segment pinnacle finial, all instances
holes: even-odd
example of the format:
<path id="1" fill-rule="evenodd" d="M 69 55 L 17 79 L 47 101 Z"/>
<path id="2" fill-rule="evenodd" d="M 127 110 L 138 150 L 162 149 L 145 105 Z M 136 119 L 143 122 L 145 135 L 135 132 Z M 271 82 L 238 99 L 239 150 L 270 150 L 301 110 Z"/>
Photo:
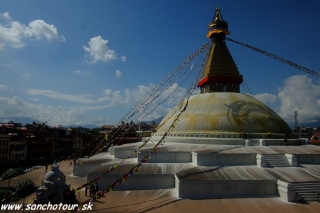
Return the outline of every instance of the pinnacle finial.
<path id="1" fill-rule="evenodd" d="M 215 13 L 212 21 L 209 25 L 209 31 L 207 35 L 207 37 L 211 38 L 216 37 L 217 34 L 219 38 L 220 36 L 221 38 L 221 34 L 228 35 L 231 33 L 228 30 L 228 24 L 227 22 L 223 20 L 220 8 L 217 6 L 215 10 Z"/>
<path id="2" fill-rule="evenodd" d="M 215 10 L 215 14 L 213 22 L 214 21 L 223 21 L 223 18 L 222 17 L 220 8 L 217 6 Z"/>

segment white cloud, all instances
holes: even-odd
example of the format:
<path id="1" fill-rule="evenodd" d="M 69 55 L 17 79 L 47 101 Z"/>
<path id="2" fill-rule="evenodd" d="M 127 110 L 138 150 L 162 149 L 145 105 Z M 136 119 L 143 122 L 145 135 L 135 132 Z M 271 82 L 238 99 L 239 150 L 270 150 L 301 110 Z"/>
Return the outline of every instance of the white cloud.
<path id="1" fill-rule="evenodd" d="M 106 117 L 90 118 L 86 117 L 83 110 L 81 110 L 81 107 L 64 107 L 59 105 L 57 106 L 38 104 L 34 104 L 24 101 L 17 97 L 9 98 L 0 96 L 0 117 L 31 117 L 34 119 L 41 121 L 48 121 L 48 124 L 52 126 L 61 125 L 69 125 L 73 124 L 78 125 L 93 124 L 100 125 L 107 124 L 108 120 Z"/>
<path id="2" fill-rule="evenodd" d="M 94 99 L 92 95 L 85 94 L 73 95 L 68 94 L 64 94 L 51 90 L 29 89 L 27 89 L 26 92 L 28 95 L 35 96 L 43 96 L 45 97 L 54 99 L 80 103 L 85 104 L 96 104 L 107 101 L 108 103 L 107 105 L 101 106 L 92 106 L 84 108 L 82 109 L 86 109 L 88 110 L 96 107 L 100 109 L 105 108 L 112 106 L 128 104 L 131 101 L 130 96 L 130 90 L 126 89 L 122 92 L 118 90 L 117 91 L 113 91 L 107 88 L 99 98 L 95 98 Z"/>
<path id="3" fill-rule="evenodd" d="M 26 45 L 23 41 L 26 38 L 34 38 L 38 40 L 45 38 L 47 39 L 49 43 L 53 40 L 60 40 L 64 41 L 66 39 L 62 36 L 59 36 L 57 28 L 53 25 L 48 25 L 45 21 L 41 20 L 35 20 L 30 22 L 28 26 L 26 26 L 17 21 L 12 21 L 12 20 L 8 12 L 4 12 L 6 13 L 1 14 L 1 17 L 5 18 L 5 23 L 0 23 L 0 49 L 4 49 L 5 46 L 10 46 L 14 48 L 20 48 Z"/>
<path id="4" fill-rule="evenodd" d="M 87 97 L 90 97 L 90 95 L 84 94 L 80 95 L 76 95 L 62 94 L 55 91 L 49 90 L 30 89 L 27 89 L 26 92 L 29 95 L 36 96 L 34 95 L 43 96 L 49 98 L 67 101 L 82 103 L 87 104 L 92 104 L 97 102 L 92 99 Z"/>
<path id="5" fill-rule="evenodd" d="M 147 120 L 148 121 L 156 119 L 160 117 L 164 117 L 173 109 L 171 108 L 166 108 L 160 105 L 155 108 L 151 108 L 151 110 L 145 113 L 141 113 L 143 114 L 139 117 L 139 121 Z"/>
<path id="6" fill-rule="evenodd" d="M 122 62 L 125 62 L 126 60 L 126 56 L 122 56 L 121 58 Z"/>
<path id="7" fill-rule="evenodd" d="M 170 110 L 184 98 L 187 91 L 185 88 L 176 87 L 179 85 L 175 83 L 166 90 L 159 93 L 160 92 L 151 92 L 151 90 L 155 85 L 151 84 L 148 86 L 140 85 L 135 89 L 133 91 L 129 91 L 128 97 L 130 97 L 130 103 L 134 102 L 143 103 L 143 107 L 140 107 L 138 111 L 135 116 L 135 120 L 138 116 L 140 120 L 152 120 L 161 117 L 165 116 Z"/>
<path id="8" fill-rule="evenodd" d="M 263 93 L 261 94 L 257 94 L 253 96 L 255 98 L 265 104 L 269 104 L 268 103 L 272 104 L 276 102 L 277 100 L 277 96 L 272 94 L 267 93 Z"/>
<path id="9" fill-rule="evenodd" d="M 20 48 L 24 46 L 25 45 L 22 41 L 23 38 L 25 38 L 24 29 L 25 31 L 25 26 L 21 24 L 18 22 L 9 22 L 11 23 L 5 26 L 3 26 L 0 22 L 0 49 L 2 49 L 7 45 L 8 45 L 14 48 Z"/>
<path id="10" fill-rule="evenodd" d="M 57 125 L 62 124 L 60 125 L 76 124 L 83 120 L 84 120 L 84 114 L 74 107 L 68 108 L 60 106 L 56 106 L 39 104 L 32 104 L 22 100 L 16 96 L 11 99 L 6 97 L 0 97 L 0 117 L 8 116 L 12 117 L 14 116 L 21 117 L 25 116 L 30 117 L 42 121 L 48 121 L 48 125 Z"/>
<path id="11" fill-rule="evenodd" d="M 1 17 L 7 20 L 11 20 L 11 18 L 8 12 L 4 12 L 3 14 L 0 14 Z"/>
<path id="12" fill-rule="evenodd" d="M 110 105 L 115 106 L 120 105 L 124 105 L 130 103 L 131 99 L 130 97 L 130 93 L 128 93 L 128 90 L 124 90 L 122 94 L 121 91 L 117 90 L 118 91 L 113 91 L 109 89 L 106 89 L 103 93 L 101 98 L 98 99 L 99 102 L 108 101 Z"/>
<path id="13" fill-rule="evenodd" d="M 33 101 L 39 101 L 37 98 L 41 96 L 54 99 L 74 102 L 82 104 L 81 106 L 75 105 L 71 107 L 56 106 L 39 104 L 32 104 L 17 97 L 12 98 L 0 97 L 0 117 L 27 116 L 42 121 L 48 121 L 50 125 L 66 125 L 75 124 L 82 125 L 90 123 L 100 125 L 108 123 L 107 117 L 90 118 L 86 118 L 86 112 L 92 112 L 108 108 L 112 111 L 121 106 L 126 106 L 130 109 L 143 97 L 147 97 L 154 85 L 150 83 L 149 85 L 140 85 L 133 89 L 115 90 L 107 89 L 98 97 L 86 94 L 62 94 L 58 92 L 50 90 L 28 89 L 27 93 Z M 278 96 L 266 93 L 254 95 L 255 97 L 264 103 L 276 103 L 279 99 L 281 104 L 278 111 L 279 115 L 287 121 L 293 121 L 293 111 L 298 111 L 299 115 L 299 122 L 310 121 L 314 118 L 320 117 L 320 86 L 319 82 L 315 82 L 308 76 L 301 75 L 297 76 L 293 76 L 285 80 L 283 85 L 279 90 Z M 167 99 L 165 103 L 161 103 L 170 94 L 178 87 L 176 83 L 165 91 L 161 93 L 155 101 L 151 102 L 158 92 L 152 96 L 147 100 L 143 99 L 140 103 L 144 102 L 144 106 L 150 104 L 146 111 L 140 116 L 139 120 L 152 120 L 166 115 L 185 95 L 187 91 L 185 88 L 179 88 Z M 129 120 L 135 120 L 144 109 L 142 109 Z M 0 90 L 12 89 L 5 85 L 0 85 Z M 157 106 L 160 102 L 162 105 Z"/>
<path id="14" fill-rule="evenodd" d="M 117 59 L 117 55 L 114 50 L 110 50 L 108 46 L 107 47 L 108 40 L 104 40 L 101 36 L 96 36 L 98 37 L 91 38 L 89 42 L 88 41 L 89 47 L 83 46 L 83 49 L 87 52 L 86 57 L 89 57 L 90 59 L 89 63 L 96 63 L 100 61 L 104 62 L 108 62 Z"/>
<path id="15" fill-rule="evenodd" d="M 177 83 L 174 83 L 174 84 L 167 89 L 167 90 L 162 93 L 162 97 L 163 99 L 169 96 L 170 94 L 170 96 L 167 100 L 169 101 L 166 103 L 173 105 L 175 105 L 179 103 L 183 98 L 187 92 L 187 89 L 180 87 L 179 88 Z"/>
<path id="16" fill-rule="evenodd" d="M 162 91 L 160 95 L 156 95 L 160 93 L 151 92 L 154 95 L 149 99 L 151 100 L 157 96 L 159 96 L 159 100 L 157 97 L 158 102 L 163 100 L 166 99 L 166 104 L 174 106 L 176 104 L 180 102 L 187 92 L 187 89 L 181 87 L 177 88 L 179 84 L 175 83 L 174 84 L 167 88 L 166 90 Z M 132 91 L 130 97 L 132 97 L 135 102 L 139 101 L 140 99 L 145 98 L 146 94 L 148 96 L 150 93 L 151 89 L 155 87 L 155 85 L 151 83 L 150 82 L 149 86 L 140 85 L 135 89 Z M 171 96 L 168 98 L 169 94 Z"/>
<path id="17" fill-rule="evenodd" d="M 0 62 L 0 66 L 4 66 L 10 68 L 8 67 L 12 67 L 10 65 L 6 64 L 1 64 Z"/>
<path id="18" fill-rule="evenodd" d="M 30 99 L 34 101 L 38 101 L 37 102 L 40 100 L 37 98 L 31 97 Z"/>
<path id="19" fill-rule="evenodd" d="M 122 75 L 122 73 L 119 69 L 115 71 L 116 77 L 121 77 Z"/>
<path id="20" fill-rule="evenodd" d="M 100 117 L 98 118 L 91 118 L 85 122 L 82 123 L 83 125 L 88 124 L 94 124 L 98 126 L 103 126 L 101 125 L 109 124 L 109 119 L 104 117 Z"/>
<path id="21" fill-rule="evenodd" d="M 0 96 L 0 117 L 29 116 L 37 120 L 44 121 L 48 121 L 50 125 L 68 125 L 73 124 L 82 125 L 90 123 L 98 125 L 104 124 L 108 121 L 106 117 L 90 118 L 86 118 L 86 113 L 106 109 L 115 110 L 121 106 L 127 107 L 130 109 L 134 106 L 136 102 L 146 95 L 155 86 L 151 84 L 147 86 L 140 85 L 134 89 L 115 90 L 107 89 L 98 97 L 86 94 L 62 94 L 58 92 L 50 90 L 27 89 L 26 92 L 30 97 L 30 101 L 36 101 L 36 104 L 25 101 L 17 97 L 11 98 Z M 185 93 L 186 89 L 182 88 L 178 88 L 176 94 L 170 98 L 163 104 L 162 103 L 166 96 L 174 90 L 178 86 L 175 84 L 168 89 L 169 90 L 161 93 L 158 98 L 153 101 L 153 99 L 156 95 L 151 96 L 144 104 L 144 106 L 150 105 L 145 111 L 144 107 L 129 120 L 135 120 L 139 117 L 138 121 L 142 119 L 145 120 L 152 120 L 166 115 L 175 104 L 178 103 Z M 37 97 L 43 97 L 71 102 L 75 102 L 77 104 L 71 107 L 66 107 L 59 105 L 55 106 L 39 104 L 41 99 Z M 6 85 L 0 85 L 0 88 L 7 89 Z M 141 103 L 147 99 L 144 99 Z M 160 103 L 163 105 L 158 105 Z"/>
<path id="22" fill-rule="evenodd" d="M 30 74 L 22 74 L 22 76 L 26 77 L 30 77 Z"/>
<path id="23" fill-rule="evenodd" d="M 0 119 L 0 122 L 5 123 L 7 123 L 11 121 L 7 119 L 6 119 Z"/>
<path id="24" fill-rule="evenodd" d="M 0 90 L 14 90 L 12 88 L 8 87 L 5 85 L 0 84 Z"/>
<path id="25" fill-rule="evenodd" d="M 285 79 L 283 87 L 279 88 L 279 92 L 278 97 L 281 101 L 281 105 L 279 115 L 286 120 L 290 120 L 293 121 L 293 112 L 298 110 L 299 118 L 298 116 L 299 121 L 304 122 L 308 122 L 313 121 L 312 119 L 320 117 L 320 86 L 319 82 L 315 83 L 308 76 L 302 75 L 293 76 Z"/>
<path id="26" fill-rule="evenodd" d="M 29 37 L 34 37 L 38 40 L 40 40 L 44 38 L 44 37 L 48 40 L 49 44 L 52 40 L 56 39 L 60 39 L 61 41 L 65 41 L 65 38 L 62 36 L 59 37 L 57 28 L 53 25 L 50 25 L 45 22 L 46 21 L 40 20 L 35 20 L 30 22 L 28 27 L 25 28 L 25 34 Z"/>
<path id="27" fill-rule="evenodd" d="M 86 74 L 90 74 L 90 72 L 88 71 L 72 70 L 71 72 L 73 72 L 77 74 L 85 73 Z"/>

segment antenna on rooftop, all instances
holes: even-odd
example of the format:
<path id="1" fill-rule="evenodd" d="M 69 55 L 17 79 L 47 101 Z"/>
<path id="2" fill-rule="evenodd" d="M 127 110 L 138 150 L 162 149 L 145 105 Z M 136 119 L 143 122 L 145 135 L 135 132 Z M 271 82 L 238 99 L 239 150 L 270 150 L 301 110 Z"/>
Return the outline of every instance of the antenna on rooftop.
<path id="1" fill-rule="evenodd" d="M 295 123 L 295 130 L 298 126 L 298 112 L 296 111 L 294 111 Z"/>

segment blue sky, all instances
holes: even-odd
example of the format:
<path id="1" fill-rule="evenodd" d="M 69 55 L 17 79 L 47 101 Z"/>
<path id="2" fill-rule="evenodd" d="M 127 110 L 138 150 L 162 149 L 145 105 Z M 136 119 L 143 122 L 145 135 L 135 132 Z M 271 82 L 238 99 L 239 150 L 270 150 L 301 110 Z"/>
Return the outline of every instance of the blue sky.
<path id="1" fill-rule="evenodd" d="M 0 15 L 0 117 L 29 116 L 40 121 L 47 121 L 49 125 L 116 124 L 121 118 L 148 90 L 176 67 L 186 58 L 208 41 L 206 37 L 208 24 L 212 20 L 216 6 L 220 6 L 224 20 L 229 23 L 230 37 L 257 47 L 318 72 L 320 68 L 319 54 L 320 50 L 320 12 L 320 2 L 309 0 L 303 3 L 299 1 L 253 1 L 174 0 L 98 1 L 61 0 L 51 1 L 34 0 L 30 1 L 14 0 L 2 1 Z M 320 88 L 319 79 L 261 54 L 227 41 L 228 46 L 239 69 L 254 96 L 269 106 L 288 122 L 293 122 L 293 111 L 298 110 L 300 123 L 314 121 L 320 118 Z M 166 115 L 188 88 L 186 83 L 167 104 L 158 108 L 144 120 L 150 120 Z"/>

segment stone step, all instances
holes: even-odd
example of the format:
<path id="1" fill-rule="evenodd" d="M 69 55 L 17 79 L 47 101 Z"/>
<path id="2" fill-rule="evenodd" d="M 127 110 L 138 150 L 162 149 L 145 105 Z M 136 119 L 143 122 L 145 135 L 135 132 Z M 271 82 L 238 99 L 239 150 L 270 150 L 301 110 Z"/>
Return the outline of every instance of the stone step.
<path id="1" fill-rule="evenodd" d="M 312 197 L 314 198 L 302 198 L 306 201 L 310 201 L 308 202 L 314 201 L 318 201 L 318 198 L 316 197 Z"/>
<path id="2" fill-rule="evenodd" d="M 281 161 L 288 162 L 288 160 L 286 159 L 275 159 L 271 158 L 273 159 L 268 159 L 266 158 L 267 161 Z"/>
<path id="3" fill-rule="evenodd" d="M 310 189 L 301 189 L 299 190 L 295 189 L 296 192 L 300 193 L 304 193 L 308 194 L 309 193 L 313 193 L 318 194 L 320 191 L 320 190 L 315 189 L 317 190 L 312 189 L 314 190 Z"/>
<path id="4" fill-rule="evenodd" d="M 291 183 L 295 186 L 302 186 L 313 185 L 311 186 L 316 185 L 320 185 L 320 182 L 294 182 L 296 183 Z"/>
<path id="5" fill-rule="evenodd" d="M 313 200 L 318 200 L 318 194 L 303 194 L 299 193 L 299 194 L 303 199 L 308 200 L 315 199 Z"/>
<path id="6" fill-rule="evenodd" d="M 280 159 L 283 160 L 281 159 L 286 160 L 288 159 L 285 157 L 264 157 L 267 159 L 278 159 L 278 160 Z"/>
<path id="7" fill-rule="evenodd" d="M 280 157 L 282 158 L 277 158 L 269 157 L 271 158 L 265 157 L 265 159 L 269 159 L 282 160 L 287 160 L 287 158 L 283 157 L 284 158 Z"/>
<path id="8" fill-rule="evenodd" d="M 312 187 L 314 186 L 309 186 L 307 187 L 295 187 L 293 188 L 297 191 L 300 190 L 298 191 L 309 190 L 316 191 L 320 191 L 320 187 L 318 186 Z"/>
<path id="9" fill-rule="evenodd" d="M 283 161 L 287 161 L 287 158 L 283 159 L 285 158 L 264 158 L 267 160 L 272 160 Z"/>
<path id="10" fill-rule="evenodd" d="M 277 162 L 279 161 L 273 162 L 267 161 L 268 163 L 273 164 L 290 164 L 287 162 Z"/>
<path id="11" fill-rule="evenodd" d="M 317 196 L 318 198 L 318 192 L 309 192 L 311 193 L 303 192 L 298 192 L 298 194 L 304 197 L 312 197 Z"/>
<path id="12" fill-rule="evenodd" d="M 287 161 L 287 158 L 264 158 L 267 160 L 274 160 L 283 161 Z"/>
<path id="13" fill-rule="evenodd" d="M 319 188 L 320 190 L 320 183 L 316 184 L 298 184 L 300 185 L 293 184 L 294 188 L 314 188 L 318 189 Z"/>
<path id="14" fill-rule="evenodd" d="M 287 161 L 273 161 L 265 160 L 269 163 L 280 164 L 289 164 L 289 162 Z"/>
<path id="15" fill-rule="evenodd" d="M 315 189 L 313 188 L 320 189 L 320 184 L 316 185 L 312 185 L 314 184 L 310 185 L 312 184 L 308 185 L 294 185 L 294 188 L 298 188 L 296 189 L 301 188 L 312 188 Z"/>
<path id="16" fill-rule="evenodd" d="M 281 166 L 284 167 L 291 167 L 291 165 L 289 164 L 272 164 L 268 163 L 270 166 L 277 167 Z"/>
<path id="17" fill-rule="evenodd" d="M 274 163 L 285 163 L 289 164 L 289 162 L 287 161 L 272 161 L 266 160 L 267 162 Z"/>
<path id="18" fill-rule="evenodd" d="M 298 189 L 300 191 L 307 190 L 318 191 L 316 192 L 320 191 L 320 187 L 319 186 L 315 187 L 309 186 L 307 187 L 295 187 L 293 188 L 297 191 Z"/>
<path id="19" fill-rule="evenodd" d="M 292 166 L 290 164 L 286 163 L 272 163 L 266 162 L 270 165 L 275 165 L 273 166 L 277 165 L 280 166 L 278 165 L 287 166 Z"/>
<path id="20" fill-rule="evenodd" d="M 307 182 L 305 183 L 293 183 L 295 191 L 305 200 L 308 201 L 318 201 L 318 195 L 320 191 L 320 182 Z"/>
<path id="21" fill-rule="evenodd" d="M 275 155 L 262 155 L 264 156 L 267 163 L 270 167 L 291 167 L 291 166 L 288 161 L 285 155 L 277 154 Z"/>
<path id="22" fill-rule="evenodd" d="M 295 189 L 315 189 L 320 190 L 320 186 L 318 185 L 301 185 L 299 186 L 294 186 Z"/>

